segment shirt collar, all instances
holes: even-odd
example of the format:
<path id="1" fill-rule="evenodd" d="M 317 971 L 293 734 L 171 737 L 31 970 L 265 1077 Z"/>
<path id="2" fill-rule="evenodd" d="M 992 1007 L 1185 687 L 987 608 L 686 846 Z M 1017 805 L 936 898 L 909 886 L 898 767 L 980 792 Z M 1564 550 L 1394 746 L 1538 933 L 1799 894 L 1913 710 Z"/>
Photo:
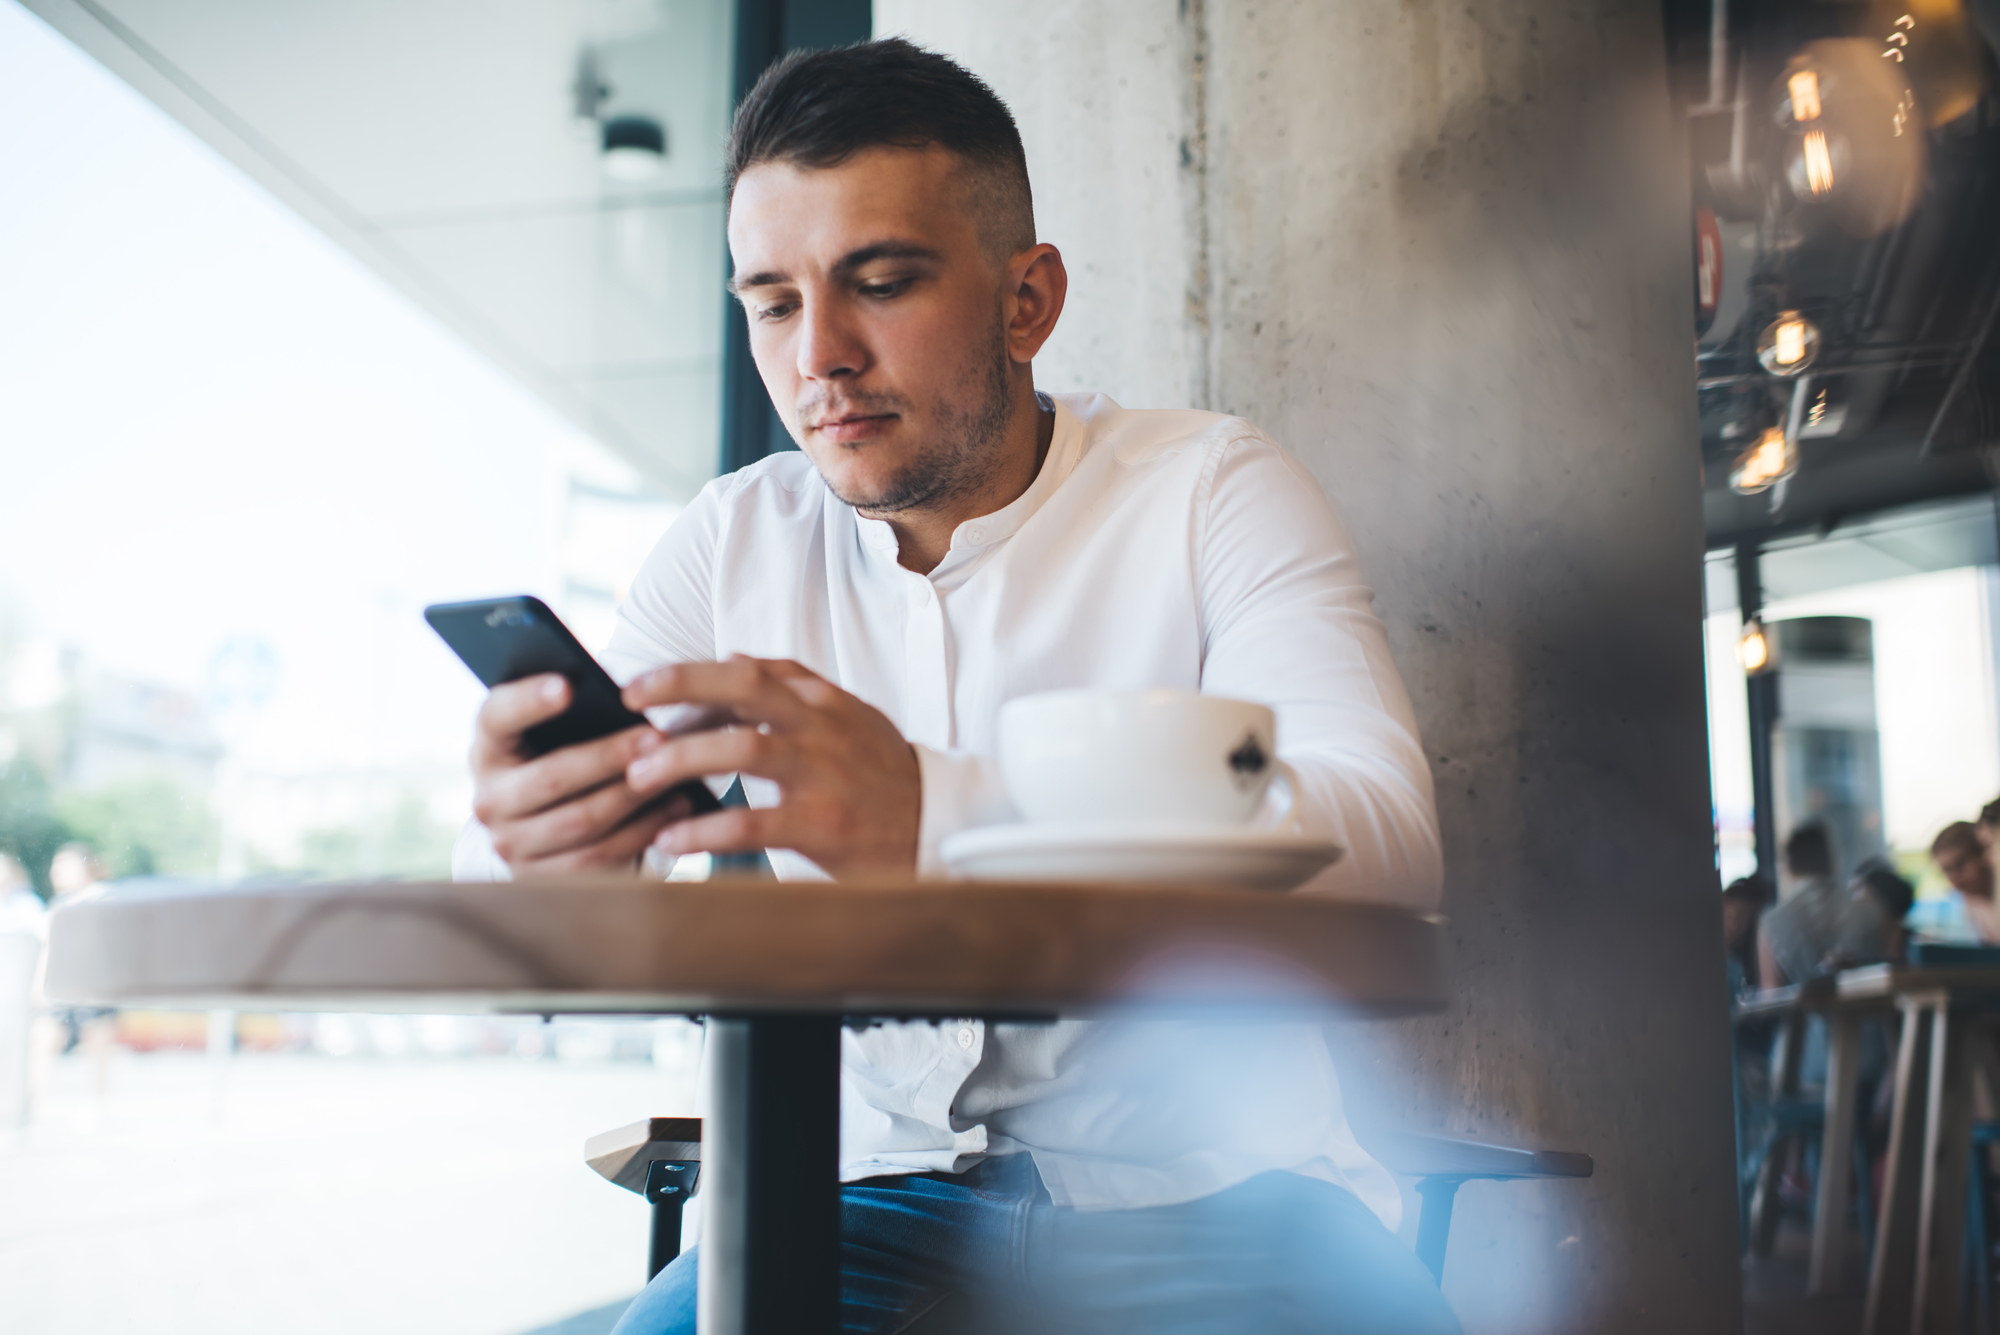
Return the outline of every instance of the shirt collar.
<path id="1" fill-rule="evenodd" d="M 1082 451 L 1083 425 L 1067 406 L 1038 391 L 1038 405 L 1054 414 L 1054 427 L 1049 449 L 1033 482 L 1025 492 L 999 511 L 965 521 L 955 529 L 948 553 L 933 576 L 967 555 L 1010 538 L 1033 516 L 1075 468 Z M 888 521 L 863 517 L 856 512 L 854 516 L 862 542 L 871 549 L 896 557 L 899 543 Z"/>

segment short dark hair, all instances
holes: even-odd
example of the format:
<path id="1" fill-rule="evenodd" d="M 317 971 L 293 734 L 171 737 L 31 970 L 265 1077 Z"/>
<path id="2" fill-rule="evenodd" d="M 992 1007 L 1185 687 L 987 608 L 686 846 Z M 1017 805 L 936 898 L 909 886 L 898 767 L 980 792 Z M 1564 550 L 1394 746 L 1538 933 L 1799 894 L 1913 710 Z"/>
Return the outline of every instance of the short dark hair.
<path id="1" fill-rule="evenodd" d="M 1722 892 L 1723 899 L 1742 901 L 1761 907 L 1768 905 L 1773 897 L 1768 885 L 1762 877 L 1754 874 L 1733 880 Z"/>
<path id="2" fill-rule="evenodd" d="M 1955 821 L 1943 828 L 1935 838 L 1931 847 L 1931 854 L 1934 859 L 1946 851 L 1979 851 L 1983 848 L 1973 824 L 1963 821 Z"/>
<path id="3" fill-rule="evenodd" d="M 948 58 L 898 37 L 824 50 L 792 52 L 768 68 L 736 111 L 725 155 L 725 191 L 730 200 L 743 172 L 769 161 L 816 169 L 834 167 L 869 147 L 944 148 L 964 161 L 983 241 L 990 255 L 1011 255 L 1034 244 L 1032 200 L 1024 150 L 1012 113 L 985 82 Z"/>
<path id="4" fill-rule="evenodd" d="M 2000 829 L 2000 797 L 1982 806 L 1976 821 L 1976 825 L 1986 827 L 1990 829 Z"/>
<path id="5" fill-rule="evenodd" d="M 1824 826 L 1816 822 L 1797 827 L 1787 839 L 1784 846 L 1784 859 L 1786 867 L 1794 874 L 1803 876 L 1828 875 L 1833 871 L 1834 863 L 1829 836 Z"/>
<path id="6" fill-rule="evenodd" d="M 1865 862 L 1857 869 L 1856 878 L 1864 890 L 1876 897 L 1890 923 L 1899 923 L 1908 915 L 1915 901 L 1915 889 L 1911 882 L 1897 873 L 1891 865 L 1878 857 Z"/>

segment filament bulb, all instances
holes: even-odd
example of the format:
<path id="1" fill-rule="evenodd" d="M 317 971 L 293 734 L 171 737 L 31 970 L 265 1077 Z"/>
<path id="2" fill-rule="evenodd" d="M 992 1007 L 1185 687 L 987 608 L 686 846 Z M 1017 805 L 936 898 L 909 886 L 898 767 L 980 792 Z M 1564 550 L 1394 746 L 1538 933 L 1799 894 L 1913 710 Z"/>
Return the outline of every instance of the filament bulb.
<path id="1" fill-rule="evenodd" d="M 1788 90 L 1794 120 L 1803 123 L 1818 119 L 1822 115 L 1817 74 L 1811 68 L 1794 72 L 1788 79 Z"/>

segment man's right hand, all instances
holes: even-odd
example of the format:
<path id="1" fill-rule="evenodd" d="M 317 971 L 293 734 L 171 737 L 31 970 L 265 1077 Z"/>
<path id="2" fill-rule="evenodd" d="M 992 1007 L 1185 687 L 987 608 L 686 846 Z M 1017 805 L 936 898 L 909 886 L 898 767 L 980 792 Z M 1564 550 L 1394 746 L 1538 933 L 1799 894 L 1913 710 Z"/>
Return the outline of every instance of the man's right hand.
<path id="1" fill-rule="evenodd" d="M 607 737 L 527 758 L 521 751 L 521 734 L 532 726 L 561 714 L 571 702 L 570 686 L 562 676 L 551 673 L 494 687 L 479 712 L 470 759 L 474 783 L 473 812 L 490 834 L 494 848 L 517 876 L 588 870 L 632 870 L 662 827 L 687 813 L 686 799 L 676 796 L 661 806 L 657 794 L 636 794 L 625 780 L 629 764 L 659 747 L 667 740 L 651 726 L 637 726 Z"/>

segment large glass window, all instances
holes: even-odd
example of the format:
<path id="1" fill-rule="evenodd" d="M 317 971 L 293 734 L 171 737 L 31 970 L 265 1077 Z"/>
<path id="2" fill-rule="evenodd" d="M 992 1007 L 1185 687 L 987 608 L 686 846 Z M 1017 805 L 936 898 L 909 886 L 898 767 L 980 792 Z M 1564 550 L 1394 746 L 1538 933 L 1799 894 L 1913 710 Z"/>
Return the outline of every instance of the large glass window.
<path id="1" fill-rule="evenodd" d="M 333 6 L 108 2 L 91 32 L 60 33 L 16 4 L 0 11 L 0 592 L 0 895 L 19 866 L 42 893 L 110 877 L 443 877 L 468 801 L 464 754 L 480 689 L 420 619 L 428 601 L 537 592 L 599 646 L 626 580 L 717 461 L 724 281 L 718 160 L 733 84 L 730 5 L 705 0 L 529 7 L 424 1 Z M 0 1129 L 0 1327 L 41 1332 L 425 1331 L 493 1335 L 602 1329 L 644 1279 L 646 1208 L 581 1163 L 584 1137 L 651 1115 L 692 1114 L 699 1031 L 683 1020 L 592 1023 L 438 1017 L 105 1013 L 58 1008 L 38 1020 L 26 1120 Z M 655 125 L 661 148 L 621 162 L 605 152 L 620 119 Z"/>

